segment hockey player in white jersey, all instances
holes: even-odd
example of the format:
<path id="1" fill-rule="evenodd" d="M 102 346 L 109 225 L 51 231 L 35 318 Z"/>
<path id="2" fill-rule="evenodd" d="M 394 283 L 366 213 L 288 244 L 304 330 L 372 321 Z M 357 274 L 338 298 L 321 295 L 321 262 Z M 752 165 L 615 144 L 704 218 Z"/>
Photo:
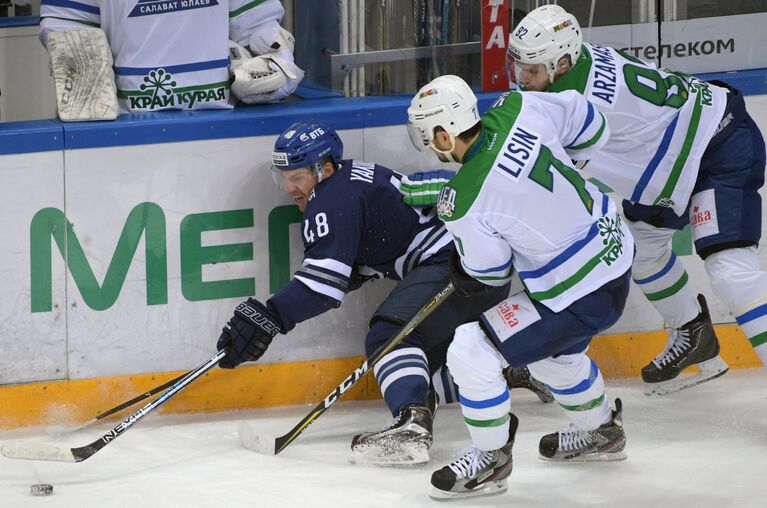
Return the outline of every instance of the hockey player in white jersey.
<path id="1" fill-rule="evenodd" d="M 550 91 L 575 90 L 582 93 L 609 121 L 613 134 L 602 150 L 590 159 L 584 169 L 624 198 L 623 210 L 638 246 L 632 277 L 672 329 L 665 349 L 641 371 L 649 394 L 667 394 L 719 376 L 727 371 L 703 296 L 696 298 L 684 267 L 670 247 L 671 234 L 690 223 L 697 254 L 702 258 L 713 289 L 739 323 L 763 363 L 767 364 L 767 274 L 761 267 L 756 254 L 761 232 L 761 201 L 758 191 L 764 182 L 765 152 L 763 137 L 746 111 L 742 94 L 721 82 L 708 83 L 688 75 L 652 65 L 612 48 L 582 43 L 582 34 L 576 18 L 557 5 L 546 5 L 530 12 L 511 33 L 507 62 L 511 81 L 529 91 Z M 696 363 L 701 371 L 692 376 L 678 376 L 683 369 Z"/>
<path id="2" fill-rule="evenodd" d="M 340 306 L 347 293 L 358 288 L 370 278 L 386 278 L 399 283 L 373 313 L 365 343 L 366 354 L 372 355 L 449 282 L 448 258 L 452 247 L 452 238 L 432 207 L 424 209 L 405 205 L 398 190 L 402 175 L 377 164 L 342 158 L 343 144 L 335 130 L 316 122 L 296 122 L 277 138 L 273 155 L 273 175 L 303 213 L 304 262 L 291 281 L 264 302 L 251 298 L 238 305 L 220 337 L 216 348 L 228 350 L 219 366 L 232 369 L 243 362 L 259 360 L 277 334 L 288 334 L 297 324 Z M 502 284 L 469 302 L 452 295 L 406 338 L 376 363 L 374 372 L 385 401 L 395 419 L 382 429 L 355 435 L 351 445 L 354 462 L 383 465 L 411 465 L 429 461 L 436 394 L 442 404 L 457 402 L 460 391 L 444 367 L 447 347 L 457 326 L 477 319 L 482 311 L 506 298 L 509 288 Z M 550 401 L 551 393 L 522 369 L 507 371 L 510 385 L 533 390 L 543 402 Z"/>
<path id="3" fill-rule="evenodd" d="M 230 109 L 235 101 L 230 99 L 230 91 L 239 99 L 247 103 L 262 103 L 279 101 L 294 91 L 304 74 L 293 61 L 293 36 L 278 25 L 285 11 L 278 0 L 182 0 L 43 0 L 41 4 L 40 40 L 50 49 L 49 39 L 56 31 L 78 35 L 79 44 L 56 44 L 56 51 L 51 53 L 52 60 L 78 72 L 84 79 L 83 87 L 92 88 L 89 79 L 107 80 L 105 76 L 91 74 L 82 52 L 93 47 L 98 35 L 94 31 L 101 30 L 105 33 L 114 62 L 114 73 L 121 112 L 143 112 L 170 109 Z M 85 103 L 92 94 L 74 94 Z M 61 79 L 73 81 L 65 74 Z M 64 98 L 70 102 L 73 93 Z"/>
<path id="4" fill-rule="evenodd" d="M 408 112 L 408 129 L 414 145 L 421 150 L 432 149 L 442 161 L 460 161 L 461 169 L 440 192 L 436 209 L 454 238 L 456 250 L 451 260 L 451 278 L 458 294 L 472 298 L 495 286 L 507 283 L 516 271 L 526 288 L 483 313 L 479 321 L 459 326 L 448 351 L 448 366 L 460 388 L 460 403 L 473 444 L 459 459 L 432 474 L 432 498 L 448 499 L 505 492 L 512 467 L 511 450 L 518 421 L 510 411 L 509 393 L 501 371 L 507 364 L 516 367 L 527 365 L 532 375 L 546 384 L 572 423 L 565 429 L 542 437 L 538 448 L 542 458 L 555 461 L 614 460 L 625 458 L 625 442 L 619 398 L 613 411 L 605 396 L 603 378 L 595 362 L 585 354 L 592 337 L 615 322 L 625 307 L 634 243 L 613 202 L 570 166 L 570 158 L 587 158 L 604 146 L 610 132 L 606 122 L 583 97 L 573 91 L 560 94 L 511 93 L 501 96 L 480 121 L 476 98 L 466 83 L 456 76 L 441 76 L 423 87 L 412 100 Z"/>

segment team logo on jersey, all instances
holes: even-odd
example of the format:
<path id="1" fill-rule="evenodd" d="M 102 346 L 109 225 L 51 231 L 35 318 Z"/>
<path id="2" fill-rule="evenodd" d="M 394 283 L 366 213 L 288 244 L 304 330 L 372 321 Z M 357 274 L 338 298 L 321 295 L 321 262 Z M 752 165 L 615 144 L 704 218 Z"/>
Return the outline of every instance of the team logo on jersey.
<path id="1" fill-rule="evenodd" d="M 440 217 L 452 217 L 455 210 L 455 202 L 457 194 L 456 190 L 448 185 L 442 186 L 442 188 L 438 197 L 437 206 L 437 212 Z"/>
<path id="2" fill-rule="evenodd" d="M 193 90 L 186 88 L 176 88 L 178 84 L 170 73 L 161 68 L 151 71 L 143 77 L 143 81 L 139 86 L 139 90 L 129 91 L 118 90 L 118 97 L 128 99 L 132 110 L 150 110 L 172 108 L 194 109 L 195 104 L 222 101 L 226 100 L 227 83 L 223 82 L 197 87 Z"/>
<path id="3" fill-rule="evenodd" d="M 602 217 L 597 221 L 597 225 L 602 241 L 606 248 L 603 252 L 601 259 L 607 266 L 611 266 L 614 262 L 618 260 L 623 252 L 623 238 L 624 234 L 621 228 L 621 217 L 618 215 L 614 218 L 606 216 Z"/>
<path id="4" fill-rule="evenodd" d="M 127 17 L 135 17 L 159 14 L 202 8 L 212 7 L 218 5 L 218 0 L 138 0 L 138 1 Z"/>

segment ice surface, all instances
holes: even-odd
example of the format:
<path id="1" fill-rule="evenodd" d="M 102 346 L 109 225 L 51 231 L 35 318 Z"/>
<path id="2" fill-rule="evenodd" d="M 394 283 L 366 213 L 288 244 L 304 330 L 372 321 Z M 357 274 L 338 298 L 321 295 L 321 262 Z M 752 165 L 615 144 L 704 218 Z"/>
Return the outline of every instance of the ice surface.
<path id="1" fill-rule="evenodd" d="M 459 407 L 440 408 L 437 417 L 431 465 L 414 469 L 384 469 L 349 464 L 349 443 L 355 432 L 378 428 L 390 419 L 382 401 L 338 403 L 278 456 L 264 456 L 245 449 L 239 443 L 236 432 L 241 418 L 265 433 L 280 435 L 288 431 L 308 412 L 310 406 L 184 417 L 150 416 L 88 460 L 78 464 L 10 460 L 0 456 L 0 507 L 255 507 L 264 508 L 383 507 L 387 508 L 471 506 L 566 507 L 574 506 L 629 507 L 764 507 L 765 467 L 767 463 L 767 373 L 762 369 L 731 372 L 715 381 L 663 398 L 647 398 L 638 380 L 608 381 L 608 397 L 622 397 L 628 444 L 628 461 L 609 463 L 551 464 L 536 458 L 539 437 L 566 425 L 561 410 L 555 405 L 542 405 L 531 392 L 512 392 L 512 407 L 521 420 L 514 452 L 515 467 L 504 495 L 436 504 L 428 498 L 430 473 L 454 458 L 468 442 Z M 68 436 L 46 436 L 41 428 L 0 433 L 0 441 L 23 437 L 59 445 L 80 446 L 89 443 L 118 423 L 114 421 Z M 34 482 L 54 485 L 54 495 L 44 498 L 31 497 L 29 488 Z"/>

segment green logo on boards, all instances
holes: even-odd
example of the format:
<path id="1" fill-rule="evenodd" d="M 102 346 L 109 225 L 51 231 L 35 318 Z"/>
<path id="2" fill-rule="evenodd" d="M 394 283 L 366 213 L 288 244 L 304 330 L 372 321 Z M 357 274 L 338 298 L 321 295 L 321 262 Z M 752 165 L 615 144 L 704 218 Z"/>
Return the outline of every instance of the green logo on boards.
<path id="1" fill-rule="evenodd" d="M 194 109 L 195 104 L 222 101 L 226 100 L 226 91 L 229 86 L 228 81 L 189 87 L 179 87 L 172 75 L 161 68 L 151 71 L 144 76 L 138 90 L 118 90 L 118 97 L 129 100 L 130 108 L 134 110 L 150 110 L 168 108 L 179 108 Z"/>
<path id="2" fill-rule="evenodd" d="M 86 305 L 94 310 L 101 311 L 112 307 L 117 301 L 142 238 L 144 243 L 146 299 L 147 305 L 168 304 L 168 266 L 167 231 L 165 213 L 159 205 L 149 202 L 137 204 L 128 214 L 101 283 L 97 280 L 92 266 L 82 247 L 74 226 L 58 208 L 43 208 L 32 217 L 30 230 L 31 312 L 49 312 L 53 310 L 53 243 L 65 261 L 67 271 Z M 248 242 L 219 245 L 203 245 L 202 237 L 204 232 L 249 228 L 254 226 L 254 209 L 243 209 L 189 214 L 180 223 L 178 234 L 181 294 L 188 302 L 250 296 L 255 294 L 255 277 L 220 280 L 203 280 L 203 266 L 254 260 L 253 242 L 247 232 Z M 268 218 L 268 255 L 270 292 L 274 293 L 290 280 L 289 225 L 301 221 L 302 215 L 294 204 L 272 208 Z M 87 231 L 78 231 L 80 237 L 88 238 Z"/>

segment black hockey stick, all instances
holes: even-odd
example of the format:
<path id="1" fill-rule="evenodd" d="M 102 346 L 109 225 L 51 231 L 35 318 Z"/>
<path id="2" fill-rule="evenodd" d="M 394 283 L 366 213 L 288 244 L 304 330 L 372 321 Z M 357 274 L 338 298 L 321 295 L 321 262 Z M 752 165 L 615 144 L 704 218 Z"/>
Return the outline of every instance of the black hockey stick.
<path id="1" fill-rule="evenodd" d="M 138 403 L 168 388 L 194 371 L 190 371 L 151 389 L 96 416 L 76 427 L 63 427 L 55 426 L 45 430 L 54 434 L 67 434 L 76 432 L 84 429 L 99 421 Z"/>
<path id="2" fill-rule="evenodd" d="M 221 350 L 195 369 L 191 371 L 171 387 L 154 400 L 126 418 L 109 432 L 90 444 L 81 447 L 69 448 L 27 441 L 10 441 L 3 444 L 1 450 L 2 454 L 7 458 L 18 459 L 59 461 L 66 462 L 80 462 L 86 460 L 112 441 L 121 435 L 149 413 L 175 396 L 189 384 L 215 366 L 225 355 L 225 351 Z"/>
<path id="3" fill-rule="evenodd" d="M 454 286 L 450 283 L 424 305 L 409 322 L 405 324 L 397 334 L 391 338 L 370 356 L 332 391 L 328 396 L 313 409 L 292 429 L 287 433 L 278 437 L 263 435 L 256 435 L 246 422 L 241 422 L 239 432 L 241 443 L 247 448 L 264 454 L 275 455 L 279 453 L 291 443 L 332 405 L 338 400 L 379 362 L 381 358 L 390 352 L 440 305 L 454 292 Z"/>

